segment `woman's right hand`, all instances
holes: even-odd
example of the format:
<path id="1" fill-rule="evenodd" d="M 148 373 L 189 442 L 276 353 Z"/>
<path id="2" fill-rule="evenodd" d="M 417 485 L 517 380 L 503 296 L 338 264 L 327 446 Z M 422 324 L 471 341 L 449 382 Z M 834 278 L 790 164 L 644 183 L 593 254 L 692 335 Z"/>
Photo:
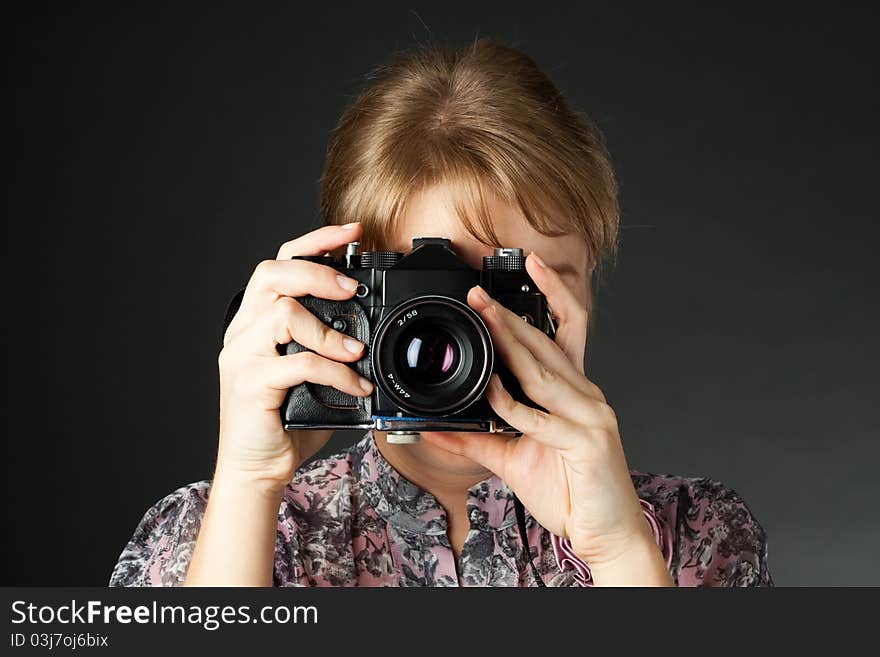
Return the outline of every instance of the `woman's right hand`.
<path id="1" fill-rule="evenodd" d="M 374 386 L 346 364 L 361 359 L 364 347 L 362 343 L 327 326 L 301 305 L 295 298 L 307 295 L 334 300 L 346 300 L 354 295 L 357 282 L 329 266 L 303 260 L 290 260 L 291 256 L 320 255 L 358 239 L 362 230 L 359 223 L 325 226 L 282 245 L 276 259 L 261 262 L 250 279 L 238 311 L 227 329 L 219 358 L 220 388 L 220 438 L 215 478 L 243 479 L 270 491 L 281 491 L 293 477 L 296 467 L 323 447 L 332 434 L 331 430 L 286 432 L 282 425 L 279 410 L 290 387 L 306 382 L 328 385 L 355 396 L 369 395 Z M 295 341 L 311 350 L 291 355 L 280 355 L 275 346 Z"/>

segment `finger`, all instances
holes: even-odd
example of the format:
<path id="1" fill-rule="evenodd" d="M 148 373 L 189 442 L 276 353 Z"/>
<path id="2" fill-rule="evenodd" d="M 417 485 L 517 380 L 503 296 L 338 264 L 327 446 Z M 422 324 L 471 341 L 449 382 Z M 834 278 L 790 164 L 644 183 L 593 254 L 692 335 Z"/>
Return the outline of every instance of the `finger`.
<path id="1" fill-rule="evenodd" d="M 304 260 L 265 260 L 257 266 L 247 286 L 239 312 L 247 316 L 254 316 L 272 303 L 280 296 L 297 297 L 308 295 L 333 300 L 343 300 L 352 298 L 359 282 L 328 266 Z"/>
<path id="2" fill-rule="evenodd" d="M 463 434 L 440 432 L 419 432 L 424 441 L 444 450 L 467 458 L 481 465 L 504 479 L 504 464 L 511 448 L 515 443 L 516 439 L 495 434 L 487 433 L 471 434 L 467 433 Z"/>
<path id="3" fill-rule="evenodd" d="M 582 371 L 586 341 L 588 318 L 587 308 L 584 300 L 579 300 L 557 272 L 549 266 L 533 251 L 526 259 L 526 270 L 545 297 L 557 321 L 556 341 L 571 361 Z"/>
<path id="4" fill-rule="evenodd" d="M 289 259 L 294 256 L 313 255 L 322 255 L 359 238 L 363 232 L 360 222 L 353 222 L 345 225 L 329 225 L 317 229 L 281 245 L 276 259 L 283 260 Z"/>
<path id="5" fill-rule="evenodd" d="M 578 439 L 582 433 L 578 427 L 561 417 L 549 414 L 516 401 L 504 387 L 497 374 L 492 374 L 487 391 L 487 399 L 497 414 L 511 426 L 532 438 L 552 448 L 563 450 L 575 448 L 583 441 Z"/>
<path id="6" fill-rule="evenodd" d="M 605 401 L 604 395 L 598 387 L 585 377 L 581 368 L 575 366 L 557 343 L 544 332 L 530 324 L 498 302 L 491 299 L 482 287 L 476 285 L 468 291 L 467 302 L 479 313 L 489 305 L 495 302 L 495 311 L 514 336 L 525 345 L 535 358 L 545 363 L 549 367 L 560 373 L 571 385 L 594 398 Z"/>
<path id="7" fill-rule="evenodd" d="M 272 305 L 258 320 L 242 331 L 235 341 L 229 341 L 233 348 L 250 353 L 270 356 L 277 355 L 276 345 L 280 345 L 295 342 L 324 356 L 339 361 L 353 361 L 359 359 L 363 354 L 365 344 L 328 326 L 295 300 L 289 297 L 280 297 Z"/>
<path id="8" fill-rule="evenodd" d="M 601 403 L 575 387 L 560 374 L 535 357 L 512 333 L 498 315 L 497 308 L 499 304 L 491 303 L 479 313 L 488 327 L 492 336 L 495 349 L 519 382 L 524 393 L 532 400 L 548 410 L 553 414 L 579 422 L 589 424 L 597 421 L 593 414 L 593 406 Z"/>
<path id="9" fill-rule="evenodd" d="M 313 352 L 300 352 L 296 354 L 264 359 L 256 366 L 255 378 L 260 380 L 268 387 L 275 390 L 283 390 L 307 382 L 334 387 L 342 392 L 361 397 L 370 394 L 374 385 L 345 364 L 329 360 Z"/>

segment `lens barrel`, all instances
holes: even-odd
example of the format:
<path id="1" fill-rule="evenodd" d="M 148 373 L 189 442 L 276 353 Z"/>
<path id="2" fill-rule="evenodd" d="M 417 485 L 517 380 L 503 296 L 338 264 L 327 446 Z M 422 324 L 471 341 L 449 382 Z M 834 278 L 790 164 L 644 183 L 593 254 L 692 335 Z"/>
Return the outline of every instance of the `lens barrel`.
<path id="1" fill-rule="evenodd" d="M 385 394 L 403 410 L 416 416 L 437 417 L 460 413 L 483 395 L 493 369 L 494 350 L 489 332 L 479 315 L 464 303 L 448 297 L 431 295 L 411 299 L 399 305 L 382 320 L 376 330 L 371 351 L 371 364 L 378 384 Z"/>

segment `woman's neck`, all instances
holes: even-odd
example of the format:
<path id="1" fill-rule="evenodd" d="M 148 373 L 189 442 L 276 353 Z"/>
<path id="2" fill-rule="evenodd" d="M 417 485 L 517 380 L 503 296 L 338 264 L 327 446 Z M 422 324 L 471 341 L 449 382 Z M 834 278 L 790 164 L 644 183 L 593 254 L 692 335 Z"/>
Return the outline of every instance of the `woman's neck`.
<path id="1" fill-rule="evenodd" d="M 446 512 L 449 539 L 458 558 L 469 526 L 466 505 L 468 488 L 491 476 L 492 472 L 471 460 L 438 448 L 424 441 L 411 444 L 394 444 L 387 441 L 386 432 L 374 431 L 376 446 L 387 462 L 403 477 L 432 495 Z"/>

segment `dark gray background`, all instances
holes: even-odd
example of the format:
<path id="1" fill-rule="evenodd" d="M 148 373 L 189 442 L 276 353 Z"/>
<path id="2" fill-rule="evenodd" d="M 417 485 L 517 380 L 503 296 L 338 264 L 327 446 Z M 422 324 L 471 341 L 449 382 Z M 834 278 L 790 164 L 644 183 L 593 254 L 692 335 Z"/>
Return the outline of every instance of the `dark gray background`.
<path id="1" fill-rule="evenodd" d="M 575 106 L 591 115 L 605 133 L 622 185 L 623 226 L 620 257 L 600 293 L 588 370 L 618 412 L 630 466 L 654 472 L 711 476 L 739 491 L 769 534 L 771 571 L 778 585 L 878 585 L 877 401 L 876 206 L 877 100 L 873 22 L 857 12 L 814 13 L 744 9 L 684 11 L 588 2 L 574 8 L 483 3 L 310 8 L 242 3 L 199 13 L 148 5 L 141 13 L 64 12 L 22 16 L 11 23 L 9 178 L 7 197 L 7 487 L 3 584 L 103 584 L 141 515 L 156 500 L 180 485 L 211 476 L 216 443 L 218 392 L 216 360 L 225 301 L 281 242 L 318 225 L 317 184 L 329 132 L 371 68 L 416 41 L 465 42 L 492 35 L 530 52 Z M 348 435 L 334 438 L 331 451 L 354 439 Z"/>

